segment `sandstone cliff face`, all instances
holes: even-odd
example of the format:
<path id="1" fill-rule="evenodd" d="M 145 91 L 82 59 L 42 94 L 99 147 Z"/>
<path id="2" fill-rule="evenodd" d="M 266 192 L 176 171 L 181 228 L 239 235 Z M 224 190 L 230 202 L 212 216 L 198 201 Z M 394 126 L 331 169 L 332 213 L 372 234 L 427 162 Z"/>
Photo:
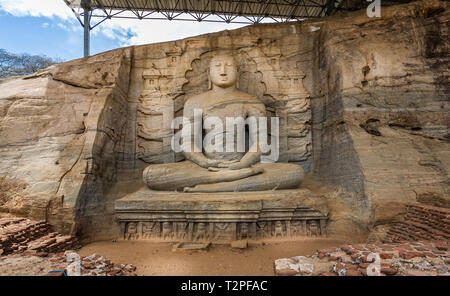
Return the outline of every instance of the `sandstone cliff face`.
<path id="1" fill-rule="evenodd" d="M 265 103 L 269 116 L 279 116 L 281 122 L 280 161 L 300 164 L 326 186 L 337 189 L 329 195 L 330 212 L 329 232 L 338 234 L 367 233 L 371 230 L 378 230 L 397 220 L 406 203 L 424 202 L 449 207 L 450 127 L 449 80 L 449 11 L 447 2 L 424 1 L 383 9 L 381 19 L 368 18 L 364 12 L 298 23 L 258 25 L 170 42 L 120 49 L 50 67 L 33 75 L 0 81 L 0 213 L 47 220 L 61 232 L 80 234 L 82 238 L 101 239 L 114 237 L 119 229 L 114 219 L 113 204 L 115 200 L 142 187 L 141 174 L 146 164 L 179 161 L 181 156 L 170 151 L 171 119 L 182 114 L 184 101 L 207 88 L 206 68 L 209 59 L 216 50 L 232 50 L 240 69 L 239 88 L 257 96 Z"/>
<path id="2" fill-rule="evenodd" d="M 314 155 L 315 174 L 326 183 L 334 184 L 354 193 L 351 203 L 360 205 L 360 211 L 339 218 L 368 222 L 367 227 L 381 226 L 401 218 L 405 203 L 423 202 L 449 207 L 449 161 L 450 157 L 449 128 L 450 123 L 449 102 L 449 17 L 448 4 L 426 1 L 409 5 L 393 7 L 383 9 L 383 19 L 368 19 L 360 15 L 353 18 L 334 19 L 326 22 L 318 40 L 318 55 L 315 70 L 317 98 L 313 99 Z"/>
<path id="3" fill-rule="evenodd" d="M 115 163 L 114 145 L 126 120 L 126 114 L 119 114 L 126 103 L 126 92 L 128 88 L 130 49 L 121 49 L 81 61 L 73 61 L 51 67 L 30 76 L 2 81 L 0 98 L 1 114 L 0 137 L 1 205 L 2 212 L 38 219 L 47 219 L 61 231 L 71 232 L 74 222 L 82 218 L 82 211 L 89 206 L 89 202 L 102 203 L 97 196 L 101 196 L 103 188 L 114 179 Z"/>

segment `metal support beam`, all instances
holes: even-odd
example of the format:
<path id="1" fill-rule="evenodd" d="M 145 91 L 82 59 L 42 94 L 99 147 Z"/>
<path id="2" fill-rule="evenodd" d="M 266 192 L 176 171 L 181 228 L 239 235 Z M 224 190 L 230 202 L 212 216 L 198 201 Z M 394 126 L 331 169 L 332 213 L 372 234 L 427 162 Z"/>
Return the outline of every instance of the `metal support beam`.
<path id="1" fill-rule="evenodd" d="M 82 4 L 84 12 L 84 20 L 83 24 L 84 28 L 84 57 L 88 57 L 90 54 L 90 31 L 91 29 L 90 24 L 91 6 L 91 1 L 89 0 L 83 0 Z"/>
<path id="2" fill-rule="evenodd" d="M 327 16 L 331 15 L 331 14 L 335 9 L 335 2 L 338 2 L 334 0 L 328 0 L 325 7 L 326 8 L 325 15 Z"/>

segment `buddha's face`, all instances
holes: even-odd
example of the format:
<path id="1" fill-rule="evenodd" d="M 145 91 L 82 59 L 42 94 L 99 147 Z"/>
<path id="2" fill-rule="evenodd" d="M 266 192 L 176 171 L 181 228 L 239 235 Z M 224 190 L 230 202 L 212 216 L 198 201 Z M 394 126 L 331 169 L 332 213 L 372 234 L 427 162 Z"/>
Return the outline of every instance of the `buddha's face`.
<path id="1" fill-rule="evenodd" d="M 237 67 L 235 62 L 232 56 L 217 56 L 212 59 L 210 63 L 210 73 L 209 73 L 212 84 L 213 84 L 222 88 L 226 88 L 232 86 L 236 83 L 237 77 Z"/>

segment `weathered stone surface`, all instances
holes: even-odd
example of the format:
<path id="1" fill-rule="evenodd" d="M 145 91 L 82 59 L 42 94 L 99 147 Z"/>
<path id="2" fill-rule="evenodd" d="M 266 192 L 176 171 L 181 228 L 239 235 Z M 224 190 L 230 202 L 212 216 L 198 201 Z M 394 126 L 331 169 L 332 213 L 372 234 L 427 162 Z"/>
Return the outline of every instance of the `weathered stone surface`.
<path id="1" fill-rule="evenodd" d="M 236 249 L 246 249 L 248 246 L 248 241 L 246 240 L 235 240 L 237 241 L 232 241 L 230 244 L 231 248 Z"/>
<path id="2" fill-rule="evenodd" d="M 227 49 L 232 51 L 239 68 L 239 90 L 254 95 L 264 103 L 268 115 L 280 117 L 280 162 L 291 162 L 301 165 L 306 173 L 313 173 L 323 186 L 337 189 L 328 195 L 329 220 L 327 228 L 330 234 L 365 235 L 372 229 L 377 230 L 399 221 L 405 211 L 405 204 L 420 203 L 449 207 L 449 191 L 449 74 L 448 1 L 429 0 L 399 6 L 383 7 L 382 18 L 368 18 L 364 11 L 310 21 L 281 24 L 263 24 L 175 41 L 114 50 L 91 57 L 56 65 L 29 76 L 0 80 L 0 211 L 4 214 L 25 216 L 49 221 L 57 231 L 79 235 L 84 239 L 103 239 L 115 237 L 121 230 L 114 217 L 114 201 L 142 188 L 142 170 L 150 163 L 169 163 L 182 160 L 183 156 L 170 150 L 170 141 L 173 131 L 168 126 L 174 117 L 183 115 L 183 106 L 188 99 L 207 90 L 207 64 L 217 50 Z"/>
<path id="3" fill-rule="evenodd" d="M 116 201 L 115 206 L 116 216 L 121 226 L 121 239 L 130 240 L 149 239 L 167 241 L 205 241 L 228 242 L 235 240 L 296 237 L 301 236 L 315 236 L 326 235 L 326 223 L 328 210 L 326 197 L 315 194 L 305 189 L 297 190 L 284 190 L 279 192 L 265 191 L 239 193 L 227 192 L 211 194 L 205 193 L 184 193 L 153 191 L 149 192 L 147 188 L 142 189 Z"/>
<path id="4" fill-rule="evenodd" d="M 405 204 L 427 201 L 420 197 L 426 194 L 437 196 L 434 200 L 442 205 L 449 201 L 449 153 L 448 128 L 450 123 L 449 100 L 449 71 L 448 2 L 422 1 L 403 6 L 383 8 L 383 18 L 369 19 L 360 14 L 350 18 L 335 18 L 323 24 L 318 32 L 318 55 L 313 71 L 316 82 L 313 93 L 315 97 L 312 101 L 314 174 L 323 182 L 340 187 L 352 193 L 350 204 L 359 204 L 357 211 L 349 211 L 353 224 L 368 227 L 379 227 L 399 220 L 405 211 Z M 343 224 L 330 221 L 330 232 L 334 232 L 332 224 L 342 228 Z M 332 216 L 331 220 L 341 220 L 344 215 Z"/>
<path id="5" fill-rule="evenodd" d="M 188 252 L 197 251 L 204 252 L 208 251 L 209 246 L 210 248 L 211 243 L 207 242 L 208 243 L 192 242 L 182 242 L 175 244 L 172 249 L 173 252 Z"/>
<path id="6" fill-rule="evenodd" d="M 100 200 L 104 194 L 102 187 L 114 179 L 116 158 L 114 147 L 118 137 L 127 117 L 120 113 L 126 103 L 126 94 L 128 90 L 128 81 L 130 49 L 121 49 L 85 59 L 56 65 L 30 76 L 2 81 L 0 85 L 1 91 L 0 100 L 2 107 L 0 135 L 0 170 L 2 174 L 0 187 L 10 189 L 2 191 L 1 207 L 2 212 L 49 220 L 58 230 L 68 233 L 75 233 L 74 222 L 88 213 L 83 213 L 97 191 Z M 97 200 L 90 207 L 102 206 L 102 202 Z"/>
<path id="7" fill-rule="evenodd" d="M 450 275 L 449 265 L 446 264 L 450 255 L 450 251 L 439 251 L 437 246 L 448 247 L 450 242 L 420 241 L 414 242 L 392 243 L 387 244 L 379 243 L 374 244 L 346 245 L 336 248 L 318 250 L 314 255 L 305 257 L 301 256 L 289 258 L 278 259 L 274 261 L 276 275 L 328 275 L 351 276 L 384 275 L 393 276 Z M 378 268 L 379 273 L 369 271 L 375 266 Z M 372 261 L 367 258 L 369 254 L 372 254 Z M 376 260 L 376 256 L 379 256 L 379 261 Z M 322 258 L 320 254 L 326 254 Z"/>
<path id="8" fill-rule="evenodd" d="M 66 251 L 68 252 L 52 253 L 45 257 L 28 254 L 19 254 L 4 256 L 0 257 L 0 276 L 77 276 L 76 269 L 81 273 L 77 275 L 86 276 L 135 276 L 136 267 L 129 264 L 120 264 L 114 263 L 107 259 L 97 254 L 84 257 L 80 256 L 80 264 L 79 266 L 74 265 L 70 259 L 79 255 L 73 251 Z"/>

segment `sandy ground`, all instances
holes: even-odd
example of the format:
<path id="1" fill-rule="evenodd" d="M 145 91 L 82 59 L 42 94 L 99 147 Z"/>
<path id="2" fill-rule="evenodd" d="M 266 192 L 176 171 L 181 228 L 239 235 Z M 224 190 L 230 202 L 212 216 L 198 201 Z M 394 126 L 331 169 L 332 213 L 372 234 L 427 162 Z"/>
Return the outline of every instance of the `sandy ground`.
<path id="1" fill-rule="evenodd" d="M 212 245 L 207 252 L 172 252 L 172 243 L 142 241 L 123 241 L 113 242 L 109 241 L 92 243 L 85 246 L 78 252 L 83 256 L 97 253 L 113 261 L 113 262 L 131 264 L 137 267 L 136 274 L 141 275 L 179 275 L 200 276 L 217 275 L 221 276 L 232 275 L 238 276 L 253 275 L 274 275 L 274 259 L 287 258 L 302 255 L 311 255 L 318 249 L 341 245 L 347 243 L 342 240 L 330 238 L 305 238 L 307 239 L 284 241 L 270 241 L 250 243 L 249 248 L 244 250 L 232 250 L 229 245 Z"/>
<path id="2" fill-rule="evenodd" d="M 64 256 L 60 257 L 52 255 L 48 257 L 26 256 L 22 254 L 13 255 L 5 256 L 0 257 L 0 276 L 41 276 L 48 275 L 48 272 L 54 270 L 63 270 L 67 265 L 66 261 Z"/>

